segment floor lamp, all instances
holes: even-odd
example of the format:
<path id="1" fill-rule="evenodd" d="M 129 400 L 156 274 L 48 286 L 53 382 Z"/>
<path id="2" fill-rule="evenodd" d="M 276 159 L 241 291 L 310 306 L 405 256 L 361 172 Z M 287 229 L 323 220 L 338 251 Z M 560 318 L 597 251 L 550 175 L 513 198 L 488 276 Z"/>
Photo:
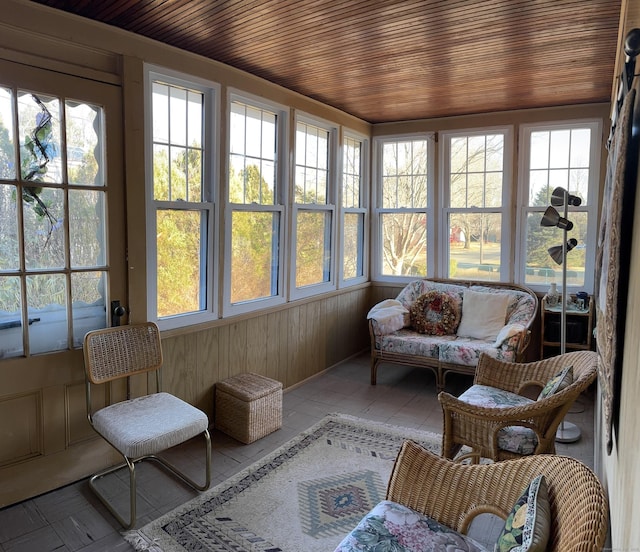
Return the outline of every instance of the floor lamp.
<path id="1" fill-rule="evenodd" d="M 544 213 L 540 225 L 547 227 L 557 227 L 563 231 L 563 240 L 562 245 L 549 248 L 548 252 L 554 261 L 562 267 L 561 329 L 560 348 L 560 354 L 566 353 L 566 312 L 568 296 L 566 282 L 567 271 L 566 264 L 566 254 L 577 245 L 577 241 L 574 237 L 567 241 L 567 232 L 573 228 L 573 223 L 568 220 L 568 205 L 577 206 L 581 205 L 581 198 L 571 195 L 561 187 L 557 187 L 552 191 L 551 204 Z M 556 433 L 556 441 L 562 443 L 570 443 L 579 440 L 581 435 L 580 429 L 574 424 L 563 420 Z M 556 207 L 564 207 L 563 217 L 558 212 Z"/>

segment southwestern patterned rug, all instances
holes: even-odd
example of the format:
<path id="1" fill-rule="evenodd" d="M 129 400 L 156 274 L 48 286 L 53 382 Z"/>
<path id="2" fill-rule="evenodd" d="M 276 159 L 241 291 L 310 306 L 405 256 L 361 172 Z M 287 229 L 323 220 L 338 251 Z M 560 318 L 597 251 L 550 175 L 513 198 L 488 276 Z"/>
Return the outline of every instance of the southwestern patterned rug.
<path id="1" fill-rule="evenodd" d="M 328 416 L 275 451 L 243 471 L 141 529 L 126 533 L 125 537 L 137 550 L 153 552 L 316 552 L 331 551 L 371 508 L 384 498 L 387 484 L 397 453 L 404 439 L 411 438 L 438 454 L 441 448 L 441 437 L 433 433 L 387 425 L 340 414 Z"/>

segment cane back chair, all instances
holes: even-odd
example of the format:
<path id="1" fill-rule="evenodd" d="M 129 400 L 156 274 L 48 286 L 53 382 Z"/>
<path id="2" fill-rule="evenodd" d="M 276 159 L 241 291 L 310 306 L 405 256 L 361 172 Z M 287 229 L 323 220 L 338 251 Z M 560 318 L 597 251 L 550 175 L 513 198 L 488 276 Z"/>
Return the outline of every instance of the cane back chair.
<path id="1" fill-rule="evenodd" d="M 145 460 L 154 460 L 194 489 L 204 491 L 211 485 L 211 447 L 207 416 L 203 412 L 173 395 L 161 391 L 161 369 L 163 361 L 159 329 L 153 322 L 147 322 L 92 331 L 84 337 L 84 355 L 86 379 L 86 395 L 88 418 L 94 430 L 123 456 L 125 462 L 96 474 L 89 479 L 89 486 L 105 506 L 125 528 L 131 529 L 136 523 L 136 463 Z M 204 435 L 206 459 L 204 485 L 200 485 L 158 454 L 199 435 Z M 125 467 L 128 467 L 130 484 L 129 519 L 121 515 L 95 484 L 98 479 Z M 91 390 L 93 385 L 106 384 L 123 378 L 127 379 L 127 396 L 125 400 L 114 403 L 94 411 L 92 407 Z M 154 372 L 157 392 L 130 399 L 130 376 Z"/>

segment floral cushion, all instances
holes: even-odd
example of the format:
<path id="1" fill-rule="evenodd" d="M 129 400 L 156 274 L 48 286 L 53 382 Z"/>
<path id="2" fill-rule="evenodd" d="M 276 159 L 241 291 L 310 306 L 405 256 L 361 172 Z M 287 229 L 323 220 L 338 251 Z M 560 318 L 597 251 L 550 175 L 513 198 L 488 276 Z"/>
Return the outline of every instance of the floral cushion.
<path id="1" fill-rule="evenodd" d="M 351 533 L 345 537 L 334 552 L 434 552 L 438 551 L 473 552 L 488 552 L 485 548 L 474 540 L 451 529 L 405 506 L 389 501 L 382 501 L 371 510 Z"/>
<path id="2" fill-rule="evenodd" d="M 553 394 L 561 391 L 573 383 L 573 366 L 568 366 L 555 375 L 551 380 L 549 380 L 540 393 L 537 399 L 542 399 L 550 396 Z"/>
<path id="3" fill-rule="evenodd" d="M 540 475 L 533 480 L 517 501 L 506 520 L 493 552 L 545 552 L 550 533 L 551 515 L 545 477 Z"/>
<path id="4" fill-rule="evenodd" d="M 454 339 L 456 336 L 430 336 L 418 333 L 409 329 L 403 329 L 387 335 L 377 336 L 376 341 L 376 348 L 381 351 L 411 355 L 416 355 L 421 357 L 438 359 L 439 352 L 439 348 L 444 339 Z"/>
<path id="5" fill-rule="evenodd" d="M 503 408 L 523 406 L 534 402 L 533 400 L 501 389 L 482 385 L 474 385 L 460 395 L 459 400 L 472 405 L 490 408 Z M 522 455 L 529 455 L 534 453 L 538 443 L 537 437 L 534 431 L 528 427 L 516 426 L 503 427 L 498 432 L 498 447 L 503 450 Z"/>
<path id="6" fill-rule="evenodd" d="M 456 333 L 461 316 L 461 302 L 458 294 L 432 290 L 419 297 L 411 307 L 410 312 L 410 321 L 411 327 L 420 333 L 432 335 L 451 335 Z"/>
<path id="7" fill-rule="evenodd" d="M 482 340 L 478 340 L 470 338 L 461 338 L 459 337 L 454 340 L 441 343 L 439 349 L 439 360 L 443 362 L 465 366 L 477 366 L 478 360 L 481 353 L 484 353 L 494 358 L 509 362 L 515 361 L 516 358 L 515 347 L 496 348 L 493 343 Z"/>

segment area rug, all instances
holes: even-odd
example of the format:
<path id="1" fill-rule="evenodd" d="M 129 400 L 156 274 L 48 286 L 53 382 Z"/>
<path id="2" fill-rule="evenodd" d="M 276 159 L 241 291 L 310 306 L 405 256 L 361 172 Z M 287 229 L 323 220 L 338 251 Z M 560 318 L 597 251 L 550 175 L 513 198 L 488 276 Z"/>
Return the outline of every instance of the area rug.
<path id="1" fill-rule="evenodd" d="M 137 550 L 152 552 L 330 552 L 371 508 L 384 498 L 387 484 L 396 456 L 404 439 L 411 438 L 439 455 L 442 437 L 433 433 L 398 427 L 333 413 L 253 465 L 173 511 L 139 529 L 126 533 L 125 537 Z"/>

